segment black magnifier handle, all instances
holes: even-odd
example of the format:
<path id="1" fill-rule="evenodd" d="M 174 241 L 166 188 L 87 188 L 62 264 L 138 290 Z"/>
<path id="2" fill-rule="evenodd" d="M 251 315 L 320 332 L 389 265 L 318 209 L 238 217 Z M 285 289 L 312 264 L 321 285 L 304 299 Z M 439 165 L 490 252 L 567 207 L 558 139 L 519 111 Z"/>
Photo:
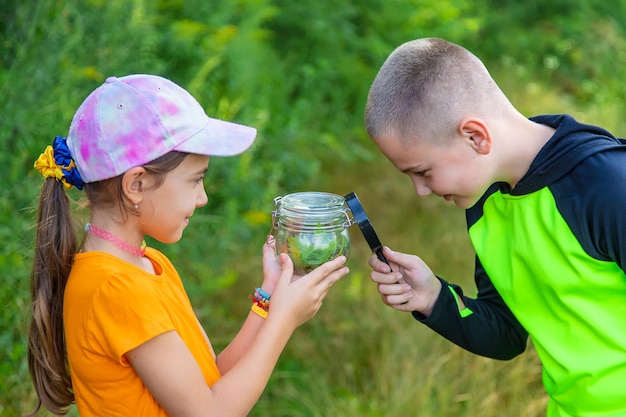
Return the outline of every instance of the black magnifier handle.
<path id="1" fill-rule="evenodd" d="M 375 253 L 378 259 L 389 265 L 389 263 L 382 253 L 383 247 L 375 231 L 358 198 L 354 192 L 351 192 L 344 197 L 346 202 L 352 213 L 354 218 L 373 253 Z"/>
<path id="2" fill-rule="evenodd" d="M 392 272 L 391 266 L 382 253 L 383 247 L 357 196 L 354 192 L 352 192 L 343 197 L 345 200 L 352 213 L 354 218 L 373 253 L 375 253 L 379 260 L 387 264 L 390 268 L 390 272 Z M 406 304 L 409 302 L 407 301 L 401 304 Z"/>

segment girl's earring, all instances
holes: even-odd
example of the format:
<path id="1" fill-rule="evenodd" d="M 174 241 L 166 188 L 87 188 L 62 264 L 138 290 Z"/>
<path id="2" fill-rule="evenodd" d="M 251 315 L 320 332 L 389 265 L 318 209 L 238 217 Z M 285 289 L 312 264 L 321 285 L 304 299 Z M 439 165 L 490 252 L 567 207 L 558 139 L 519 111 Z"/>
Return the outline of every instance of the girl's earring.
<path id="1" fill-rule="evenodd" d="M 135 204 L 134 207 L 135 210 L 137 211 L 139 209 L 139 205 Z"/>

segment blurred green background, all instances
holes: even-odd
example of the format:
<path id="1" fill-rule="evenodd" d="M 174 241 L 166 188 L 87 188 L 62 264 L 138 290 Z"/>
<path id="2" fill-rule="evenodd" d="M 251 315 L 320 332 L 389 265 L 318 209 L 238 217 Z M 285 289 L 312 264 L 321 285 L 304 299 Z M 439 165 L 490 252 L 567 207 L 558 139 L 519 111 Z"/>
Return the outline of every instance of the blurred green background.
<path id="1" fill-rule="evenodd" d="M 31 164 L 56 135 L 66 135 L 73 113 L 83 99 L 110 75 L 150 73 L 166 76 L 189 90 L 212 116 L 257 126 L 258 139 L 250 151 L 236 158 L 213 158 L 207 179 L 208 206 L 196 213 L 181 242 L 170 246 L 148 242 L 166 252 L 180 271 L 200 319 L 217 349 L 223 348 L 238 329 L 249 307 L 248 293 L 261 282 L 260 249 L 269 230 L 274 197 L 300 191 L 357 192 L 382 240 L 394 249 L 422 256 L 440 276 L 464 285 L 468 294 L 475 293 L 472 278 L 473 253 L 466 237 L 463 211 L 435 198 L 416 199 L 408 179 L 397 173 L 377 152 L 364 133 L 362 115 L 369 86 L 384 59 L 399 44 L 418 37 L 438 36 L 463 45 L 481 57 L 515 105 L 525 114 L 570 113 L 584 122 L 601 125 L 621 137 L 626 135 L 623 101 L 626 91 L 626 1 L 582 0 L 480 0 L 355 0 L 351 1 L 227 0 L 1 0 L 0 11 L 0 164 L 4 184 L 0 189 L 0 355 L 0 416 L 19 416 L 35 404 L 26 364 L 26 341 L 29 307 L 29 279 L 37 198 L 42 180 Z M 349 276 L 335 285 L 317 316 L 295 332 L 252 416 L 513 416 L 542 416 L 547 402 L 540 382 L 540 367 L 533 349 L 513 361 L 501 362 L 478 357 L 458 349 L 405 315 L 383 306 L 369 278 L 367 246 L 355 228 Z M 81 194 L 71 191 L 72 198 L 79 202 Z"/>

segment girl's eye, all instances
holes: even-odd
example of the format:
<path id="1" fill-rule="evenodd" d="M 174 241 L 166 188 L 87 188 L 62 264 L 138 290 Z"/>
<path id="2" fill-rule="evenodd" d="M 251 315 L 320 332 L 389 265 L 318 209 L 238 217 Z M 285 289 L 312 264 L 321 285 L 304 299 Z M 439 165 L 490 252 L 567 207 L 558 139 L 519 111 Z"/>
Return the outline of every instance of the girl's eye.
<path id="1" fill-rule="evenodd" d="M 204 175 L 200 177 L 195 180 L 196 183 L 198 184 L 202 183 L 204 179 Z"/>

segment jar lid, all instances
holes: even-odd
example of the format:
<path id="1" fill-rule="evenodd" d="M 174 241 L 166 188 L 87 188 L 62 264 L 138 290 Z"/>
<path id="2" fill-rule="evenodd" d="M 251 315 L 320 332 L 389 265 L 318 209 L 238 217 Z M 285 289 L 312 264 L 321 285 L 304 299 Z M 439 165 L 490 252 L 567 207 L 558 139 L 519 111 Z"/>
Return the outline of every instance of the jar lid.
<path id="1" fill-rule="evenodd" d="M 286 195 L 280 200 L 280 204 L 285 208 L 294 211 L 310 212 L 325 211 L 332 209 L 342 208 L 345 203 L 344 197 L 335 194 L 324 192 L 299 192 Z"/>

